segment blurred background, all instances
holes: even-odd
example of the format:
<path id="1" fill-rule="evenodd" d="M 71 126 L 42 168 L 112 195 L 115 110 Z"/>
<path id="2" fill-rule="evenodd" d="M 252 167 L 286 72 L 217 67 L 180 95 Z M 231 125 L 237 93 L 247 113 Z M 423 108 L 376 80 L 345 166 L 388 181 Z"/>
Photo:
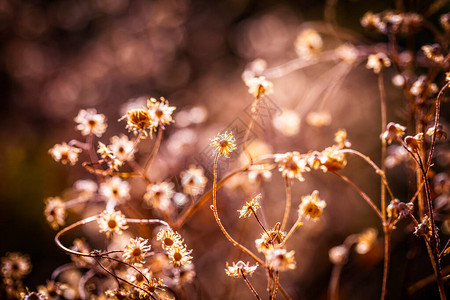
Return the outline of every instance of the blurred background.
<path id="1" fill-rule="evenodd" d="M 64 194 L 78 179 L 93 178 L 78 164 L 72 168 L 55 162 L 47 152 L 54 144 L 81 138 L 73 120 L 81 108 L 94 108 L 108 118 L 108 132 L 100 139 L 106 143 L 111 136 L 126 132 L 124 122 L 116 122 L 124 113 L 126 102 L 141 97 L 165 97 L 176 107 L 175 120 L 165 134 L 163 146 L 152 171 L 152 178 L 159 181 L 174 178 L 191 164 L 197 164 L 210 138 L 226 128 L 245 127 L 249 120 L 249 106 L 253 100 L 241 78 L 246 65 L 258 57 L 266 60 L 270 68 L 296 58 L 294 42 L 302 28 L 322 26 L 324 1 L 180 0 L 80 0 L 34 1 L 5 0 L 0 2 L 0 138 L 0 257 L 10 250 L 30 254 L 33 271 L 24 281 L 31 290 L 49 278 L 53 269 L 71 259 L 53 243 L 54 232 L 46 222 L 43 214 L 45 198 Z M 272 117 L 264 115 L 252 132 L 252 144 L 274 152 L 321 150 L 333 143 L 334 131 L 345 127 L 354 148 L 369 155 L 379 164 L 379 101 L 375 75 L 361 64 L 345 72 L 330 62 L 318 64 L 273 80 L 275 92 L 268 103 L 275 116 L 287 111 L 296 112 L 293 134 L 272 126 Z M 356 194 L 331 174 L 313 173 L 305 174 L 306 182 L 293 185 L 293 207 L 297 207 L 301 197 L 317 189 L 328 205 L 321 222 L 305 224 L 287 247 L 296 251 L 297 269 L 281 275 L 281 282 L 294 299 L 325 299 L 331 271 L 327 250 L 342 243 L 346 236 L 373 226 L 382 232 L 375 215 Z M 242 258 L 218 230 L 207 203 L 180 231 L 192 250 L 200 294 L 203 299 L 249 299 L 253 297 L 243 283 L 225 277 L 225 257 L 229 262 Z M 342 290 L 347 299 L 379 299 L 382 273 L 382 245 L 380 241 L 368 255 L 352 258 L 342 274 Z M 226 227 L 251 248 L 260 231 L 252 220 L 237 220 L 236 212 L 252 192 L 233 182 L 219 193 L 221 215 Z M 342 31 L 359 43 L 384 42 L 383 37 L 367 33 L 359 24 L 361 16 L 368 10 L 376 12 L 393 7 L 391 1 L 368 1 L 349 0 L 338 2 L 336 23 L 350 31 Z M 413 265 L 413 269 L 426 270 L 415 276 L 407 275 L 405 240 L 402 227 L 393 239 L 393 264 L 389 283 L 390 299 L 405 297 L 404 282 L 413 282 L 432 272 L 428 262 Z M 272 180 L 263 184 L 262 188 L 267 222 L 271 227 L 282 218 L 285 197 L 281 175 L 273 170 Z M 379 180 L 363 162 L 352 158 L 344 172 L 376 200 L 379 194 Z M 403 115 L 401 90 L 393 87 L 387 78 L 389 110 L 387 120 L 401 122 Z M 406 178 L 413 179 L 405 168 L 397 168 L 392 175 L 394 192 L 406 200 L 409 194 Z M 305 120 L 307 113 L 324 109 L 333 117 L 329 126 L 311 127 Z M 322 100 L 323 93 L 308 93 L 313 89 L 326 91 L 326 85 L 343 78 L 341 87 Z M 257 289 L 265 290 L 264 272 L 260 271 L 252 279 Z M 222 175 L 241 163 L 238 157 L 223 166 Z M 135 183 L 137 191 L 132 195 L 137 208 L 141 196 L 142 184 Z M 78 220 L 82 212 L 68 216 L 68 223 Z M 143 144 L 141 158 L 151 149 Z M 425 293 L 436 292 L 433 286 Z M 336 41 L 330 41 L 330 47 L 336 46 Z M 296 218 L 294 208 L 291 222 Z"/>

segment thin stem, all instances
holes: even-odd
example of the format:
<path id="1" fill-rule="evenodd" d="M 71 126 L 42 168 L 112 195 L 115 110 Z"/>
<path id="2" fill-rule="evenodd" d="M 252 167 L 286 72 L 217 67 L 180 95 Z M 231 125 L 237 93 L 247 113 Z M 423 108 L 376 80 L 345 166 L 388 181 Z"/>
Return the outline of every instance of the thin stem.
<path id="1" fill-rule="evenodd" d="M 339 298 L 339 282 L 342 271 L 344 265 L 345 264 L 342 263 L 338 264 L 334 264 L 329 285 L 329 299 L 332 300 L 338 300 Z"/>
<path id="2" fill-rule="evenodd" d="M 285 186 L 286 196 L 285 209 L 283 219 L 281 225 L 281 229 L 279 230 L 283 231 L 287 224 L 287 223 L 291 208 L 291 190 L 290 185 L 289 178 L 285 177 Z"/>
<path id="3" fill-rule="evenodd" d="M 380 219 L 380 220 L 384 220 L 380 211 L 375 205 L 367 194 L 366 194 L 358 187 L 345 176 L 337 172 L 333 171 L 331 172 L 333 173 L 339 177 L 345 182 L 351 186 L 367 203 L 374 211 Z"/>
<path id="4" fill-rule="evenodd" d="M 386 155 L 386 139 L 381 139 L 382 142 L 381 147 L 381 170 L 383 175 L 381 179 L 381 210 L 383 218 L 383 222 L 387 221 L 386 220 L 386 200 L 385 177 L 386 169 L 385 165 Z M 385 93 L 383 73 L 382 70 L 378 75 L 378 86 L 380 94 L 381 118 L 381 132 L 383 132 L 387 126 L 386 105 L 386 95 Z"/>
<path id="5" fill-rule="evenodd" d="M 339 152 L 344 153 L 349 153 L 355 155 L 356 155 L 362 158 L 375 170 L 376 174 L 380 175 L 381 178 L 383 183 L 387 190 L 391 198 L 391 200 L 395 199 L 395 198 L 386 178 L 385 172 L 381 169 L 367 156 L 356 150 L 352 149 L 341 149 L 343 150 L 339 150 Z"/>
<path id="6" fill-rule="evenodd" d="M 163 128 L 159 128 L 158 135 L 151 153 L 148 159 L 145 164 L 143 172 L 144 174 L 148 174 L 147 173 L 155 159 L 160 147 L 162 139 L 163 132 Z"/>
<path id="7" fill-rule="evenodd" d="M 388 224 L 384 224 L 384 236 L 385 240 L 384 247 L 384 257 L 383 276 L 382 287 L 381 300 L 383 300 L 386 298 L 387 288 L 387 283 L 389 267 L 390 251 L 390 229 Z"/>
<path id="8" fill-rule="evenodd" d="M 283 241 L 280 243 L 280 247 L 283 247 L 284 245 L 287 241 L 293 234 L 296 230 L 296 229 L 302 225 L 301 221 L 302 217 L 302 216 L 299 215 L 296 221 L 293 225 L 290 230 L 287 234 Z"/>
<path id="9" fill-rule="evenodd" d="M 243 270 L 241 268 L 240 271 L 242 277 L 246 283 L 249 288 L 253 293 L 258 300 L 261 300 L 260 296 L 258 294 L 250 282 L 246 277 Z"/>
<path id="10" fill-rule="evenodd" d="M 254 211 L 253 207 L 249 206 L 251 207 L 249 207 L 250 209 L 253 213 L 258 223 L 266 234 L 268 236 L 270 236 L 266 229 L 262 223 L 257 215 L 255 209 Z"/>
<path id="11" fill-rule="evenodd" d="M 279 273 L 277 270 L 275 273 L 274 287 L 273 292 L 271 298 L 271 299 L 275 299 L 278 288 L 279 282 L 278 284 L 279 278 Z"/>
<path id="12" fill-rule="evenodd" d="M 215 155 L 214 164 L 214 169 L 213 190 L 213 194 L 212 192 L 213 200 L 213 204 L 211 208 L 212 208 L 216 221 L 226 238 L 235 246 L 236 246 L 251 257 L 262 266 L 266 267 L 263 261 L 252 252 L 248 249 L 233 239 L 226 230 L 222 224 L 218 215 L 216 199 L 217 189 L 216 183 L 217 179 L 217 162 L 219 157 L 219 153 Z"/>

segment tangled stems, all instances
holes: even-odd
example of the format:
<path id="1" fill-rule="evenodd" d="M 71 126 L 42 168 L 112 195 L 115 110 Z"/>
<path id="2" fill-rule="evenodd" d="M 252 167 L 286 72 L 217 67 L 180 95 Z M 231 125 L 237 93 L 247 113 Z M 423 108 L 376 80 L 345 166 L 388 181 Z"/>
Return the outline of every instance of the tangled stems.
<path id="1" fill-rule="evenodd" d="M 213 199 L 213 204 L 211 207 L 213 211 L 215 219 L 221 230 L 226 237 L 231 243 L 239 248 L 244 252 L 246 253 L 261 265 L 265 267 L 265 265 L 263 261 L 252 252 L 248 249 L 233 239 L 226 230 L 222 224 L 218 215 L 216 200 L 217 196 L 217 188 L 216 184 L 217 180 L 217 162 L 219 157 L 219 153 L 215 155 L 214 162 L 214 170 L 213 189 L 212 193 Z"/>

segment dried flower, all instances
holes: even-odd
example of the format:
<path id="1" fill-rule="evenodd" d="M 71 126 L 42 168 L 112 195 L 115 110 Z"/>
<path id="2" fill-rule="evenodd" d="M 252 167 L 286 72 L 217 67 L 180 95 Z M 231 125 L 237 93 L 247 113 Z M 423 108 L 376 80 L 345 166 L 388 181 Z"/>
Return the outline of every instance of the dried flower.
<path id="1" fill-rule="evenodd" d="M 297 178 L 300 181 L 304 181 L 302 174 L 311 170 L 307 167 L 307 161 L 297 152 L 288 152 L 284 154 L 275 154 L 275 162 L 278 163 L 279 169 L 283 176 L 289 179 Z"/>
<path id="2" fill-rule="evenodd" d="M 161 241 L 162 243 L 162 248 L 166 250 L 177 244 L 182 243 L 183 241 L 180 235 L 176 232 L 169 228 L 170 229 L 162 229 L 158 232 L 157 236 L 157 240 Z"/>
<path id="3" fill-rule="evenodd" d="M 259 201 L 262 197 L 261 194 L 258 194 L 257 196 L 253 198 L 250 202 L 246 202 L 246 203 L 241 210 L 237 210 L 240 214 L 239 218 L 246 218 L 251 216 L 252 212 L 255 212 L 256 214 L 256 210 L 261 207 L 259 203 Z"/>
<path id="4" fill-rule="evenodd" d="M 204 175 L 204 170 L 201 168 L 197 168 L 191 165 L 189 169 L 181 173 L 181 183 L 183 187 L 183 192 L 192 196 L 197 196 L 203 193 L 208 179 Z"/>
<path id="5" fill-rule="evenodd" d="M 210 141 L 210 146 L 214 147 L 213 155 L 216 156 L 214 155 L 229 157 L 229 154 L 236 149 L 235 139 L 232 133 L 227 131 L 223 134 L 220 134 Z"/>
<path id="6" fill-rule="evenodd" d="M 335 141 L 337 146 L 342 149 L 348 148 L 352 145 L 351 144 L 347 139 L 347 133 L 345 129 L 340 129 L 335 133 L 335 137 L 334 141 Z"/>
<path id="7" fill-rule="evenodd" d="M 323 44 L 322 38 L 318 32 L 312 29 L 304 29 L 297 37 L 294 45 L 297 53 L 299 57 L 306 59 L 310 59 L 314 57 L 318 53 L 322 50 Z"/>
<path id="8" fill-rule="evenodd" d="M 369 228 L 358 235 L 358 241 L 355 249 L 358 254 L 365 254 L 371 249 L 373 245 L 376 240 L 378 232 L 375 228 Z"/>
<path id="9" fill-rule="evenodd" d="M 258 99 L 265 95 L 268 95 L 273 93 L 273 86 L 272 82 L 268 81 L 264 76 L 261 76 L 257 77 L 253 77 L 247 80 L 245 80 L 245 83 L 249 89 L 248 92 L 252 95 Z"/>
<path id="10" fill-rule="evenodd" d="M 31 271 L 31 265 L 30 260 L 28 255 L 24 255 L 20 253 L 16 252 L 8 253 L 7 252 L 6 257 L 1 257 L 1 274 L 4 278 L 21 279 Z"/>
<path id="11" fill-rule="evenodd" d="M 69 163 L 73 165 L 77 162 L 79 153 L 81 153 L 81 149 L 80 149 L 76 147 L 69 146 L 67 143 L 63 142 L 62 144 L 55 144 L 53 148 L 49 149 L 48 153 L 49 152 L 55 161 L 60 162 L 65 165 L 65 164 Z"/>
<path id="12" fill-rule="evenodd" d="M 44 214 L 46 217 L 47 221 L 52 227 L 52 228 L 56 230 L 60 226 L 64 225 L 65 223 L 66 214 L 65 205 L 61 198 L 57 197 L 50 197 L 45 200 L 45 205 Z"/>
<path id="13" fill-rule="evenodd" d="M 432 225 L 428 216 L 427 215 L 423 217 L 422 222 L 423 223 L 418 224 L 415 228 L 414 234 L 419 237 L 421 236 L 425 238 L 430 238 L 432 235 Z"/>
<path id="14" fill-rule="evenodd" d="M 413 212 L 414 206 L 415 205 L 411 202 L 406 203 L 402 202 L 397 199 L 393 199 L 387 207 L 387 209 L 386 209 L 388 217 L 393 219 L 400 218 L 400 219 L 405 217 L 409 214 Z"/>
<path id="15" fill-rule="evenodd" d="M 81 109 L 77 115 L 74 120 L 78 124 L 76 127 L 77 130 L 81 131 L 81 134 L 85 136 L 93 134 L 99 137 L 105 132 L 107 127 L 105 115 L 101 114 L 97 114 L 96 109 L 92 108 L 87 110 Z"/>
<path id="16" fill-rule="evenodd" d="M 406 136 L 404 139 L 404 141 L 410 151 L 414 153 L 419 151 L 422 143 L 423 141 L 423 133 L 419 133 L 414 136 Z"/>
<path id="17" fill-rule="evenodd" d="M 391 122 L 387 124 L 386 131 L 381 134 L 380 138 L 386 140 L 388 144 L 389 143 L 390 143 L 394 140 L 400 139 L 403 135 L 405 130 L 407 128 L 403 126 L 393 122 Z"/>
<path id="18" fill-rule="evenodd" d="M 149 135 L 147 132 L 148 129 L 151 137 L 156 126 L 147 109 L 145 108 L 139 108 L 135 109 L 131 109 L 127 111 L 125 115 L 118 120 L 120 121 L 126 118 L 127 122 L 126 129 L 131 132 L 132 132 L 136 135 L 140 135 L 141 138 L 145 138 Z"/>
<path id="19" fill-rule="evenodd" d="M 126 135 L 122 134 L 120 136 L 114 136 L 110 138 L 110 143 L 109 148 L 120 161 L 128 161 L 133 159 L 134 157 L 134 142 L 127 137 Z"/>
<path id="20" fill-rule="evenodd" d="M 116 204 L 121 202 L 124 200 L 128 200 L 130 197 L 129 190 L 130 192 L 130 187 L 128 182 L 122 180 L 118 177 L 107 178 L 104 182 L 100 184 L 99 193 L 111 203 L 115 206 Z"/>
<path id="21" fill-rule="evenodd" d="M 336 246 L 330 249 L 328 253 L 329 254 L 329 258 L 331 263 L 340 265 L 345 263 L 347 261 L 349 252 L 347 248 L 343 245 L 338 245 L 340 246 Z"/>
<path id="22" fill-rule="evenodd" d="M 123 164 L 123 162 L 117 158 L 115 154 L 109 147 L 104 144 L 100 142 L 98 142 L 99 146 L 98 147 L 97 153 L 101 156 L 102 161 L 106 162 L 108 166 L 109 169 L 115 170 L 117 171 L 119 167 Z"/>
<path id="23" fill-rule="evenodd" d="M 52 281 L 47 281 L 45 285 L 38 286 L 38 290 L 39 294 L 43 295 L 47 300 L 55 300 L 60 299 L 60 297 L 63 293 L 64 289 L 66 289 L 67 285 L 51 280 Z"/>
<path id="24" fill-rule="evenodd" d="M 427 76 L 422 75 L 418 77 L 418 78 L 412 85 L 410 89 L 411 94 L 415 96 L 420 96 L 424 93 L 425 89 L 429 94 L 434 94 L 438 92 L 438 88 L 436 84 L 434 83 L 429 83 L 427 80 Z"/>
<path id="25" fill-rule="evenodd" d="M 316 190 L 314 191 L 313 191 L 311 195 L 304 196 L 303 195 L 301 205 L 300 203 L 298 213 L 300 217 L 305 217 L 314 221 L 318 220 L 322 214 L 323 210 L 326 206 L 326 205 L 325 201 L 319 199 L 318 194 L 320 193 Z"/>
<path id="26" fill-rule="evenodd" d="M 384 67 L 388 67 L 392 64 L 386 54 L 385 54 L 381 52 L 376 54 L 372 54 L 368 56 L 368 60 L 366 66 L 367 69 L 373 69 L 374 73 L 376 74 L 380 73 L 381 69 Z"/>
<path id="27" fill-rule="evenodd" d="M 436 128 L 434 126 L 429 128 L 426 133 L 429 137 L 430 136 L 436 135 L 436 138 L 439 139 L 447 139 L 447 134 L 443 129 L 441 124 L 438 124 Z"/>
<path id="28" fill-rule="evenodd" d="M 282 243 L 286 237 L 287 233 L 283 231 L 280 231 L 280 224 L 278 223 L 271 229 L 263 232 L 260 239 L 255 240 L 255 245 L 259 253 L 260 252 L 266 253 L 267 250 L 272 248 L 277 245 Z"/>
<path id="29" fill-rule="evenodd" d="M 254 266 L 249 266 L 249 262 L 245 263 L 242 261 L 238 261 L 237 263 L 233 262 L 232 266 L 229 266 L 228 262 L 226 263 L 226 267 L 225 271 L 228 276 L 235 278 L 239 278 L 243 275 L 250 275 L 250 276 L 254 273 L 258 266 L 257 262 Z"/>
<path id="30" fill-rule="evenodd" d="M 347 162 L 345 153 L 339 151 L 341 150 L 339 146 L 334 145 L 327 148 L 322 151 L 317 157 L 313 157 L 315 161 L 319 160 L 320 164 L 319 165 L 323 172 L 332 171 L 336 171 L 340 170 L 346 166 Z M 312 158 L 308 159 L 308 164 L 311 159 Z"/>
<path id="31" fill-rule="evenodd" d="M 347 63 L 351 65 L 355 63 L 358 58 L 359 54 L 359 52 L 357 48 L 353 45 L 348 43 L 346 43 L 339 46 L 335 49 L 335 53 L 338 58 Z"/>
<path id="32" fill-rule="evenodd" d="M 442 49 L 440 45 L 438 44 L 435 44 L 431 45 L 425 45 L 421 47 L 422 50 L 425 54 L 427 58 L 437 63 L 441 63 L 444 59 L 444 57 L 442 53 Z"/>
<path id="33" fill-rule="evenodd" d="M 148 244 L 148 240 L 140 237 L 134 239 L 130 239 L 124 250 L 124 252 L 122 256 L 124 260 L 124 262 L 132 264 L 140 264 L 144 262 L 145 255 L 151 250 L 151 246 L 149 245 Z"/>
<path id="34" fill-rule="evenodd" d="M 121 234 L 122 230 L 126 230 L 128 228 L 126 219 L 124 215 L 123 215 L 121 211 L 116 211 L 112 210 L 112 211 L 105 210 L 99 215 L 97 220 L 99 227 L 99 232 L 105 232 L 108 237 L 114 233 Z"/>
<path id="35" fill-rule="evenodd" d="M 287 250 L 283 248 L 276 247 L 274 248 L 269 248 L 265 254 L 266 254 L 266 259 L 268 263 L 268 265 L 276 271 L 285 271 L 296 268 L 296 264 L 294 256 L 295 251 L 293 251 L 287 252 Z"/>
<path id="36" fill-rule="evenodd" d="M 147 99 L 147 105 L 150 116 L 154 125 L 155 123 L 155 128 L 159 126 L 163 127 L 173 122 L 174 122 L 172 118 L 172 113 L 177 108 L 173 106 L 169 106 L 169 102 L 165 98 L 161 97 L 159 101 L 154 98 Z"/>
<path id="37" fill-rule="evenodd" d="M 183 245 L 181 242 L 177 242 L 171 247 L 167 249 L 167 253 L 170 260 L 174 266 L 183 266 L 191 263 L 192 256 L 190 256 L 192 250 L 187 251 L 186 246 L 187 245 Z"/>
<path id="38" fill-rule="evenodd" d="M 171 208 L 172 204 L 171 199 L 174 194 L 173 187 L 174 189 L 174 183 L 165 181 L 157 184 L 149 184 L 144 195 L 144 199 L 149 206 L 163 211 L 167 211 Z"/>

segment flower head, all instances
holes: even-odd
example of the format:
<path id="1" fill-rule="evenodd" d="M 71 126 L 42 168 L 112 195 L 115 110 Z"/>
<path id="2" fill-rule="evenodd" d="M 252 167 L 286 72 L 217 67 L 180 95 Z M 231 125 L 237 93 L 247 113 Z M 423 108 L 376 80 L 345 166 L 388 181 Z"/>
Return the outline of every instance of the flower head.
<path id="1" fill-rule="evenodd" d="M 385 67 L 389 67 L 391 64 L 391 62 L 385 53 L 379 52 L 381 53 L 373 54 L 369 55 L 368 60 L 366 66 L 367 69 L 373 69 L 373 72 L 376 74 L 380 73 L 382 68 Z"/>
<path id="2" fill-rule="evenodd" d="M 328 253 L 329 254 L 329 258 L 331 263 L 341 265 L 339 264 L 344 264 L 347 260 L 349 253 L 348 248 L 343 245 L 338 245 L 340 246 L 336 246 L 330 249 Z"/>
<path id="3" fill-rule="evenodd" d="M 169 228 L 170 229 L 162 229 L 158 232 L 157 236 L 157 240 L 161 241 L 162 245 L 162 248 L 166 250 L 179 243 L 182 243 L 183 241 L 180 235 L 176 232 Z"/>
<path id="4" fill-rule="evenodd" d="M 273 228 L 263 232 L 260 239 L 255 240 L 255 245 L 258 251 L 259 252 L 263 252 L 264 254 L 268 250 L 279 244 L 281 244 L 284 240 L 287 234 L 286 232 L 282 231 L 280 231 L 280 225 L 278 222 Z"/>
<path id="5" fill-rule="evenodd" d="M 307 167 L 307 161 L 297 152 L 288 152 L 284 154 L 275 154 L 275 162 L 278 163 L 279 169 L 283 176 L 289 179 L 293 179 L 295 178 L 300 181 L 304 181 L 302 174 L 303 173 L 311 170 Z"/>
<path id="6" fill-rule="evenodd" d="M 45 200 L 45 206 L 44 213 L 46 217 L 47 221 L 52 227 L 52 228 L 56 230 L 59 226 L 61 226 L 65 224 L 66 213 L 65 206 L 64 202 L 58 197 L 50 197 Z"/>
<path id="7" fill-rule="evenodd" d="M 239 278 L 243 275 L 250 275 L 250 276 L 254 273 L 258 266 L 257 262 L 254 266 L 249 266 L 249 262 L 245 263 L 242 261 L 238 261 L 237 263 L 233 262 L 232 266 L 229 266 L 228 262 L 226 263 L 226 267 L 225 271 L 228 276 L 235 278 Z"/>
<path id="8" fill-rule="evenodd" d="M 237 210 L 240 214 L 239 218 L 246 218 L 251 216 L 252 212 L 256 212 L 257 209 L 261 207 L 259 203 L 259 201 L 262 197 L 261 194 L 258 194 L 257 196 L 253 198 L 250 202 L 246 202 L 246 203 L 241 210 Z"/>
<path id="9" fill-rule="evenodd" d="M 109 169 L 116 170 L 124 163 L 116 157 L 115 153 L 111 150 L 109 146 L 107 146 L 101 142 L 97 143 L 99 144 L 97 152 L 101 157 L 102 161 L 106 162 L 109 168 Z"/>
<path id="10" fill-rule="evenodd" d="M 326 205 L 325 201 L 319 199 L 318 194 L 319 194 L 317 190 L 316 190 L 310 195 L 302 197 L 302 201 L 300 205 L 299 204 L 299 208 L 298 212 L 299 216 L 305 217 L 314 221 L 318 220 L 322 214 L 323 210 L 326 206 Z"/>
<path id="11" fill-rule="evenodd" d="M 232 133 L 227 131 L 223 134 L 220 134 L 210 141 L 210 147 L 211 145 L 214 149 L 213 155 L 214 154 L 215 155 L 229 157 L 229 154 L 236 149 L 235 139 Z"/>
<path id="12" fill-rule="evenodd" d="M 87 110 L 81 109 L 77 115 L 74 120 L 78 124 L 76 127 L 77 130 L 81 131 L 81 134 L 85 136 L 93 134 L 99 137 L 105 132 L 107 127 L 105 115 L 101 114 L 97 114 L 96 109 L 92 108 Z"/>
<path id="13" fill-rule="evenodd" d="M 168 124 L 174 122 L 172 118 L 172 114 L 176 107 L 170 106 L 168 102 L 165 98 L 161 97 L 159 101 L 154 98 L 147 99 L 147 105 L 150 116 L 155 127 L 159 125 L 163 127 Z"/>
<path id="14" fill-rule="evenodd" d="M 76 147 L 70 146 L 66 143 L 64 142 L 61 144 L 55 144 L 53 148 L 49 149 L 48 153 L 49 152 L 55 161 L 60 162 L 65 165 L 65 164 L 69 163 L 73 165 L 77 162 L 79 154 L 82 150 Z"/>
<path id="15" fill-rule="evenodd" d="M 121 234 L 122 230 L 126 230 L 128 228 L 125 216 L 120 211 L 116 211 L 112 210 L 113 211 L 104 210 L 99 216 L 97 220 L 99 227 L 100 232 L 105 232 L 108 238 L 113 233 Z"/>
<path id="16" fill-rule="evenodd" d="M 268 95 L 273 93 L 273 86 L 272 82 L 268 81 L 264 76 L 261 76 L 257 77 L 253 77 L 249 79 L 245 80 L 245 84 L 247 85 L 249 89 L 248 92 L 258 99 L 265 95 Z"/>
<path id="17" fill-rule="evenodd" d="M 205 187 L 208 179 L 204 175 L 204 170 L 201 168 L 197 168 L 193 166 L 189 166 L 191 167 L 187 170 L 182 172 L 181 175 L 181 185 L 182 183 L 184 193 L 194 196 L 197 196 L 203 193 Z"/>
<path id="18" fill-rule="evenodd" d="M 134 158 L 134 142 L 127 137 L 126 135 L 122 134 L 119 136 L 114 136 L 110 138 L 110 143 L 109 148 L 120 161 L 128 161 Z"/>
<path id="19" fill-rule="evenodd" d="M 289 252 L 285 249 L 284 248 L 274 247 L 274 248 L 267 249 L 269 250 L 265 253 L 266 255 L 266 259 L 270 267 L 277 271 L 285 271 L 296 268 L 296 264 L 294 256 L 295 251 L 293 251 L 293 250 Z"/>
<path id="20" fill-rule="evenodd" d="M 149 240 L 139 237 L 134 239 L 131 238 L 125 248 L 122 256 L 124 261 L 124 262 L 132 264 L 140 264 L 144 262 L 145 255 L 151 250 L 151 246 L 147 244 Z"/>
<path id="21" fill-rule="evenodd" d="M 172 204 L 171 200 L 174 194 L 173 187 L 174 189 L 174 183 L 166 181 L 156 184 L 148 184 L 146 192 L 144 195 L 144 199 L 149 206 L 160 210 L 165 211 L 171 209 Z"/>
<path id="22" fill-rule="evenodd" d="M 2 277 L 7 278 L 17 279 L 21 279 L 31 271 L 31 264 L 28 255 L 23 255 L 17 252 L 7 253 L 6 256 L 1 258 L 1 273 Z"/>
<path id="23" fill-rule="evenodd" d="M 387 124 L 386 131 L 381 134 L 380 138 L 386 140 L 388 144 L 389 143 L 390 143 L 394 140 L 401 138 L 402 135 L 403 137 L 404 132 L 406 129 L 406 127 L 393 122 L 391 122 Z"/>
<path id="24" fill-rule="evenodd" d="M 358 237 L 358 241 L 355 249 L 358 254 L 366 254 L 372 247 L 376 240 L 378 232 L 375 228 L 369 228 L 361 233 Z"/>
<path id="25" fill-rule="evenodd" d="M 119 203 L 124 200 L 128 200 L 130 197 L 129 190 L 130 192 L 130 187 L 128 182 L 124 181 L 118 177 L 107 178 L 104 182 L 100 184 L 99 192 L 103 197 L 107 199 L 107 201 L 115 204 Z"/>
<path id="26" fill-rule="evenodd" d="M 404 141 L 408 148 L 410 150 L 413 152 L 418 152 L 420 149 L 421 145 L 423 141 L 423 133 L 419 133 L 414 136 L 406 136 L 404 139 Z"/>
<path id="27" fill-rule="evenodd" d="M 149 131 L 151 136 L 153 131 L 157 125 L 151 117 L 149 111 L 145 108 L 139 108 L 135 109 L 131 109 L 127 111 L 125 115 L 120 118 L 119 121 L 123 120 L 125 118 L 127 119 L 127 123 L 126 128 L 128 131 L 132 132 L 136 135 L 141 134 L 141 138 L 146 138 L 148 135 L 147 130 Z"/>
<path id="28" fill-rule="evenodd" d="M 323 45 L 323 41 L 319 33 L 312 29 L 305 29 L 298 35 L 295 44 L 295 49 L 298 55 L 303 58 L 308 59 L 312 58 L 316 54 L 321 51 Z"/>
<path id="29" fill-rule="evenodd" d="M 183 266 L 191 263 L 192 258 L 191 254 L 192 250 L 187 250 L 186 245 L 184 245 L 180 242 L 177 242 L 171 247 L 167 249 L 167 253 L 170 261 L 171 261 L 174 266 Z"/>
<path id="30" fill-rule="evenodd" d="M 319 128 L 329 126 L 332 120 L 330 113 L 326 111 L 314 111 L 309 113 L 308 113 L 306 117 L 306 121 L 308 125 Z"/>

